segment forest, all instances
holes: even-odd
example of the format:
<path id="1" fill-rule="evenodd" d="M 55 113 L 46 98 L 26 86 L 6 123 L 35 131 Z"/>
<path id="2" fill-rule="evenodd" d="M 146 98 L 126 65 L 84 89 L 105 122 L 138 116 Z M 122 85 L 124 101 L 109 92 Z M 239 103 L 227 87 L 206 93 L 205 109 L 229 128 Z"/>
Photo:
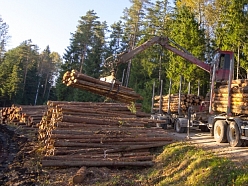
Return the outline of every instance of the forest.
<path id="1" fill-rule="evenodd" d="M 235 52 L 235 70 L 233 74 L 235 79 L 246 79 L 248 75 L 248 43 L 246 43 L 248 34 L 248 0 L 175 0 L 172 5 L 166 0 L 159 0 L 154 3 L 149 0 L 130 0 L 131 6 L 123 10 L 123 15 L 119 21 L 109 25 L 105 22 L 100 22 L 96 11 L 90 10 L 79 18 L 76 30 L 72 32 L 69 46 L 65 46 L 64 56 L 50 50 L 49 45 L 41 52 L 38 51 L 38 45 L 33 43 L 31 39 L 22 42 L 19 46 L 7 51 L 6 47 L 9 38 L 8 31 L 8 25 L 0 14 L 0 107 L 9 106 L 13 104 L 26 105 L 41 105 L 46 104 L 48 100 L 95 102 L 103 102 L 105 98 L 91 93 L 67 86 L 61 81 L 65 72 L 73 69 L 92 77 L 99 78 L 110 74 L 110 68 L 104 65 L 107 58 L 111 56 L 115 57 L 122 52 L 129 51 L 155 36 L 165 36 L 170 38 L 181 47 L 205 63 L 210 63 L 216 50 L 226 50 Z M 150 112 L 153 84 L 155 83 L 155 94 L 159 95 L 160 83 L 163 83 L 163 94 L 167 94 L 170 80 L 172 81 L 172 93 L 178 93 L 180 76 L 183 76 L 182 92 L 189 92 L 189 82 L 191 94 L 196 94 L 200 85 L 200 94 L 204 96 L 208 92 L 209 84 L 209 74 L 196 66 L 158 45 L 153 45 L 126 62 L 118 66 L 116 77 L 125 86 L 132 88 L 144 98 L 141 102 L 145 112 Z"/>

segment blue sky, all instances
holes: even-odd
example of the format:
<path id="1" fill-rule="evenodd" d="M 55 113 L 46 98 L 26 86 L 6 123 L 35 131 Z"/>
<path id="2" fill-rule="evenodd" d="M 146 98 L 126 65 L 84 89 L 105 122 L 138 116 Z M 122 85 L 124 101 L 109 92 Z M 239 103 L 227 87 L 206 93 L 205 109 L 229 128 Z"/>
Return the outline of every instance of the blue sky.
<path id="1" fill-rule="evenodd" d="M 11 37 L 7 45 L 7 49 L 15 48 L 22 42 L 26 40 L 31 39 L 34 44 L 38 45 L 41 51 L 45 49 L 48 44 L 51 51 L 58 52 L 61 56 L 64 52 L 66 47 L 69 46 L 71 36 L 70 33 L 75 33 L 79 18 L 85 15 L 87 11 L 94 10 L 100 21 L 106 21 L 109 26 L 115 22 L 119 21 L 121 16 L 123 15 L 123 11 L 126 7 L 129 8 L 132 4 L 127 0 L 38 0 L 0 0 L 0 15 L 4 22 L 6 22 L 9 26 L 9 34 Z"/>

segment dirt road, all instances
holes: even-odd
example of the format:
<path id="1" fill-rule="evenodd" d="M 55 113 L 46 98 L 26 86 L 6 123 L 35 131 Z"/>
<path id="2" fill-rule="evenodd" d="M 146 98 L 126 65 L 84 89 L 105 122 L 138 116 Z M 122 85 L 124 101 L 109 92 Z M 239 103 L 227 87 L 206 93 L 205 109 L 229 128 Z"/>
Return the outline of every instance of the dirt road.
<path id="1" fill-rule="evenodd" d="M 194 144 L 198 145 L 204 149 L 206 149 L 210 150 L 217 155 L 221 157 L 226 157 L 232 159 L 233 161 L 242 163 L 244 161 L 248 162 L 248 147 L 230 147 L 228 143 L 219 143 L 215 142 L 213 137 L 210 136 L 209 132 L 201 132 L 200 130 L 196 129 L 191 129 L 189 133 L 189 140 L 188 137 L 188 133 L 177 133 L 172 129 L 170 129 L 166 132 L 168 132 L 169 136 L 178 141 L 186 141 L 192 144 Z"/>

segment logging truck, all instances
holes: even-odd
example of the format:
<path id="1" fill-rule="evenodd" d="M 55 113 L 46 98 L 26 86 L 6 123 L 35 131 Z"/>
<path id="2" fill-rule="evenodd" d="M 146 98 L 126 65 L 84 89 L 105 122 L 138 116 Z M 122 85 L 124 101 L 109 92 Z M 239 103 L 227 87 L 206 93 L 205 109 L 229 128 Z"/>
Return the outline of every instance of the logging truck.
<path id="1" fill-rule="evenodd" d="M 109 62 L 107 61 L 108 66 L 110 64 L 115 71 L 120 63 L 126 63 L 137 54 L 143 51 L 154 44 L 158 44 L 162 46 L 162 48 L 169 50 L 202 69 L 210 74 L 210 85 L 208 111 L 204 116 L 207 117 L 207 121 L 202 122 L 195 117 L 192 113 L 193 109 L 190 106 L 187 114 L 183 116 L 179 113 L 180 109 L 177 115 L 172 117 L 170 113 L 163 114 L 159 113 L 155 117 L 165 121 L 165 124 L 173 124 L 177 132 L 186 132 L 187 128 L 194 125 L 203 126 L 205 131 L 206 125 L 210 131 L 210 135 L 214 137 L 215 141 L 220 143 L 225 142 L 229 142 L 230 146 L 235 147 L 244 145 L 248 138 L 248 92 L 246 95 L 246 82 L 248 84 L 245 80 L 239 80 L 238 83 L 233 80 L 234 58 L 234 53 L 231 51 L 222 51 L 218 50 L 214 56 L 212 63 L 206 63 L 198 59 L 191 54 L 168 37 L 155 36 L 141 45 L 128 52 L 121 53 L 116 56 L 108 59 L 113 59 Z M 238 104 L 234 101 L 239 100 Z"/>
<path id="2" fill-rule="evenodd" d="M 206 102 L 204 97 L 202 96 L 192 94 L 191 95 L 189 91 L 188 94 L 182 94 L 181 91 L 182 79 L 182 75 L 180 79 L 179 94 L 171 94 L 171 78 L 170 80 L 169 91 L 169 95 L 162 95 L 162 87 L 163 83 L 161 81 L 160 96 L 154 96 L 155 84 L 153 86 L 152 103 L 151 114 L 152 112 L 151 118 L 157 120 L 162 120 L 165 122 L 157 125 L 166 130 L 168 125 L 175 129 L 179 133 L 186 133 L 188 128 L 199 128 L 203 132 L 209 131 L 208 124 L 208 116 L 207 118 L 208 110 L 208 105 L 207 107 L 208 102 Z"/>

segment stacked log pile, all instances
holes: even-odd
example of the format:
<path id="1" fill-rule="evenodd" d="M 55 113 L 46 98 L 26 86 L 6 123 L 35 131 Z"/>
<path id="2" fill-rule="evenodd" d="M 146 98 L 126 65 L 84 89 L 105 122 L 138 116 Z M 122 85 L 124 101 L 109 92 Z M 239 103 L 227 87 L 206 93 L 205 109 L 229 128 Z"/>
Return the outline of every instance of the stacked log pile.
<path id="1" fill-rule="evenodd" d="M 67 71 L 63 76 L 63 83 L 67 85 L 68 86 L 74 87 L 79 89 L 89 91 L 95 94 L 96 94 L 107 97 L 120 102 L 127 103 L 134 102 L 137 100 L 142 100 L 143 98 L 132 89 L 127 87 L 121 86 L 117 82 L 112 84 L 104 81 L 102 81 L 78 72 L 75 70 L 71 70 L 73 71 Z"/>
<path id="2" fill-rule="evenodd" d="M 42 161 L 42 166 L 52 166 L 56 167 L 73 166 L 77 167 L 88 166 L 153 166 L 153 157 L 149 150 L 150 148 L 161 147 L 169 143 L 171 139 L 165 134 L 163 129 L 155 127 L 157 121 L 149 119 L 148 115 L 140 111 L 141 105 L 136 104 L 136 112 L 131 112 L 129 106 L 123 103 L 103 103 L 81 102 L 49 102 L 48 103 L 48 109 L 39 126 L 39 132 L 38 136 L 44 150 L 45 155 Z"/>
<path id="3" fill-rule="evenodd" d="M 43 115 L 46 111 L 47 106 L 45 105 L 38 105 L 34 106 L 28 105 L 13 105 L 10 107 L 3 107 L 1 110 L 1 123 L 7 124 L 11 124 L 24 125 L 32 127 L 36 127 L 36 126 L 41 120 L 43 116 Z"/>
<path id="4" fill-rule="evenodd" d="M 248 80 L 244 79 L 239 79 L 237 80 L 233 80 L 231 86 L 231 112 L 234 114 L 248 114 Z M 228 97 L 228 82 L 224 82 L 219 88 L 214 90 L 215 96 L 214 94 L 213 107 L 212 105 L 213 111 L 220 112 L 225 112 L 227 111 Z"/>
<path id="5" fill-rule="evenodd" d="M 181 111 L 184 113 L 186 113 L 189 107 L 192 106 L 199 106 L 204 99 L 202 96 L 198 96 L 193 94 L 181 94 Z M 170 112 L 172 113 L 176 113 L 178 112 L 179 98 L 179 94 L 171 94 L 170 97 L 171 98 L 170 103 Z M 165 95 L 163 96 L 162 97 L 162 111 L 164 112 L 168 112 L 168 105 L 169 95 Z M 154 110 L 157 111 L 159 110 L 160 100 L 160 96 L 155 96 L 154 99 L 155 100 L 154 105 Z"/>
<path id="6" fill-rule="evenodd" d="M 2 108 L 0 114 L 1 112 L 1 122 L 2 124 L 6 124 L 9 123 L 10 120 L 12 120 L 11 116 L 14 111 L 14 106 L 10 106 L 12 107 L 4 107 Z"/>

